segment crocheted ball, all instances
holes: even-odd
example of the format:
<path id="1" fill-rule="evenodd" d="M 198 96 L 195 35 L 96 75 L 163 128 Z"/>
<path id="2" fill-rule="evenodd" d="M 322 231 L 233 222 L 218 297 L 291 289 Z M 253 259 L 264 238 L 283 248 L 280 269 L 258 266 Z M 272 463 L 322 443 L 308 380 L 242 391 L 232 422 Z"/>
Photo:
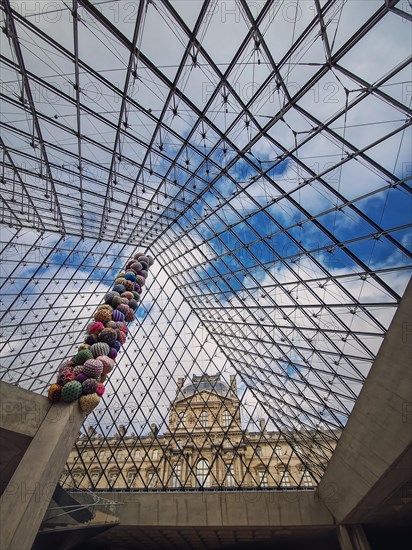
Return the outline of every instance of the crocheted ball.
<path id="1" fill-rule="evenodd" d="M 140 271 L 139 270 L 138 275 L 139 275 L 145 278 L 146 279 L 148 275 L 148 271 L 145 269 L 144 269 Z"/>
<path id="2" fill-rule="evenodd" d="M 115 348 L 110 348 L 110 350 L 108 354 L 106 354 L 110 357 L 108 358 L 115 359 L 116 359 L 116 358 L 118 354 L 118 353 Z"/>
<path id="3" fill-rule="evenodd" d="M 107 343 L 103 342 L 99 342 L 93 345 L 92 345 L 91 349 L 92 357 L 96 358 L 101 355 L 107 355 L 110 349 L 110 347 Z"/>
<path id="4" fill-rule="evenodd" d="M 112 312 L 107 309 L 101 309 L 96 311 L 94 315 L 94 320 L 99 321 L 104 324 L 111 320 L 111 313 Z"/>
<path id="5" fill-rule="evenodd" d="M 117 307 L 116 311 L 117 311 L 121 312 L 125 316 L 130 308 L 129 307 L 129 306 L 125 304 L 121 304 Z"/>
<path id="6" fill-rule="evenodd" d="M 63 370 L 58 376 L 56 382 L 58 385 L 63 386 L 72 381 L 75 380 L 76 375 L 70 370 Z"/>
<path id="7" fill-rule="evenodd" d="M 121 294 L 126 291 L 126 289 L 125 285 L 121 284 L 117 284 L 113 287 L 113 291 L 118 292 L 120 294 Z"/>
<path id="8" fill-rule="evenodd" d="M 82 384 L 82 390 L 83 394 L 91 394 L 96 392 L 98 386 L 98 382 L 95 379 L 91 378 L 87 378 Z"/>
<path id="9" fill-rule="evenodd" d="M 116 322 L 112 320 L 107 323 L 106 324 L 106 328 L 116 328 Z"/>
<path id="10" fill-rule="evenodd" d="M 90 349 L 90 345 L 86 343 L 83 343 L 78 346 L 78 351 L 85 350 L 86 350 Z"/>
<path id="11" fill-rule="evenodd" d="M 88 334 L 91 334 L 100 332 L 104 327 L 103 323 L 99 322 L 93 322 L 88 326 L 86 330 Z"/>
<path id="12" fill-rule="evenodd" d="M 138 303 L 135 299 L 131 299 L 130 301 L 129 299 L 129 307 L 133 310 L 135 311 L 138 307 Z"/>
<path id="13" fill-rule="evenodd" d="M 117 341 L 113 343 L 112 347 L 117 351 L 119 351 L 122 344 L 122 342 L 117 340 L 115 340 Z"/>
<path id="14" fill-rule="evenodd" d="M 122 303 L 126 305 L 130 304 L 129 303 L 129 300 L 127 298 L 123 297 L 122 298 Z"/>
<path id="15" fill-rule="evenodd" d="M 99 379 L 103 370 L 103 364 L 100 360 L 94 359 L 89 359 L 83 366 L 83 373 L 87 375 L 88 377 L 92 378 Z"/>
<path id="16" fill-rule="evenodd" d="M 134 289 L 134 282 L 129 280 L 126 280 L 124 284 L 126 290 L 131 291 Z"/>
<path id="17" fill-rule="evenodd" d="M 76 380 L 81 383 L 88 379 L 88 376 L 82 372 L 76 376 Z"/>
<path id="18" fill-rule="evenodd" d="M 77 365 L 79 366 L 74 367 L 72 373 L 76 376 L 80 373 L 82 372 L 82 365 Z"/>
<path id="19" fill-rule="evenodd" d="M 150 267 L 154 264 L 154 260 L 153 257 L 149 256 L 147 256 L 147 259 Z"/>
<path id="20" fill-rule="evenodd" d="M 103 366 L 103 368 L 102 375 L 106 375 L 108 373 L 114 368 L 115 364 L 115 363 L 112 359 L 105 355 L 104 356 L 100 356 L 99 355 L 98 360 L 102 362 Z"/>
<path id="21" fill-rule="evenodd" d="M 100 397 L 95 393 L 91 393 L 91 394 L 81 396 L 79 400 L 80 407 L 83 412 L 87 414 L 88 414 L 94 410 L 98 405 L 100 401 Z"/>
<path id="22" fill-rule="evenodd" d="M 105 383 L 107 379 L 107 374 L 102 374 L 101 378 L 101 382 L 99 383 Z"/>
<path id="23" fill-rule="evenodd" d="M 62 386 L 58 384 L 53 384 L 49 387 L 48 392 L 48 398 L 51 402 L 55 403 L 61 400 Z"/>
<path id="24" fill-rule="evenodd" d="M 134 288 L 134 289 L 140 297 L 141 293 L 142 295 L 142 290 L 141 286 L 136 284 Z"/>
<path id="25" fill-rule="evenodd" d="M 73 380 L 64 386 L 62 390 L 61 396 L 63 401 L 70 402 L 74 401 L 79 398 L 82 394 L 82 384 L 75 380 Z"/>
<path id="26" fill-rule="evenodd" d="M 128 330 L 127 325 L 125 322 L 117 322 L 115 328 L 121 330 L 127 334 Z"/>
<path id="27" fill-rule="evenodd" d="M 128 311 L 125 316 L 125 318 L 126 322 L 130 322 L 134 320 L 135 318 L 135 314 L 133 310 L 129 306 Z"/>
<path id="28" fill-rule="evenodd" d="M 112 302 L 112 306 L 115 308 L 122 303 L 122 299 L 120 295 L 113 298 Z"/>
<path id="29" fill-rule="evenodd" d="M 139 261 L 135 261 L 130 267 L 136 272 L 142 269 L 142 266 L 140 262 Z"/>
<path id="30" fill-rule="evenodd" d="M 115 330 L 111 328 L 104 328 L 99 335 L 99 339 L 101 343 L 102 342 L 107 343 L 110 347 L 114 341 L 115 342 L 117 338 L 117 334 Z"/>
<path id="31" fill-rule="evenodd" d="M 140 296 L 134 289 L 133 294 L 133 296 L 136 301 L 139 301 L 140 300 Z"/>
<path id="32" fill-rule="evenodd" d="M 101 304 L 97 309 L 97 311 L 103 310 L 107 310 L 111 312 L 113 311 L 113 307 L 111 305 L 107 304 Z"/>
<path id="33" fill-rule="evenodd" d="M 110 291 L 104 296 L 104 300 L 106 304 L 111 304 L 112 301 L 115 296 L 118 296 L 118 293 L 114 291 Z"/>
<path id="34" fill-rule="evenodd" d="M 138 251 L 138 252 L 134 254 L 133 258 L 137 259 L 138 258 L 142 256 L 144 256 L 144 252 L 140 251 Z"/>
<path id="35" fill-rule="evenodd" d="M 96 392 L 100 397 L 103 396 L 103 395 L 105 391 L 105 387 L 103 383 L 98 383 L 97 386 Z"/>
<path id="36" fill-rule="evenodd" d="M 126 273 L 124 277 L 125 280 L 128 280 L 134 282 L 136 281 L 136 277 L 135 274 L 131 273 Z"/>
<path id="37" fill-rule="evenodd" d="M 125 321 L 125 317 L 124 313 L 117 309 L 112 312 L 112 319 L 115 321 L 119 322 L 123 322 Z"/>
<path id="38" fill-rule="evenodd" d="M 130 300 L 134 298 L 133 292 L 129 291 L 127 291 L 123 293 L 121 297 L 123 298 L 127 298 L 125 299 Z"/>
<path id="39" fill-rule="evenodd" d="M 123 276 L 118 276 L 114 282 L 115 285 L 125 285 L 123 284 L 127 281 L 126 280 L 123 275 L 124 274 L 120 274 Z"/>
<path id="40" fill-rule="evenodd" d="M 143 262 L 147 264 L 147 265 L 149 264 L 149 260 L 148 260 L 147 256 L 143 255 L 144 256 L 140 256 L 138 259 L 139 262 Z"/>
<path id="41" fill-rule="evenodd" d="M 92 358 L 93 356 L 92 352 L 89 350 L 79 350 L 74 359 L 75 366 L 76 365 L 80 365 L 84 364 L 87 360 Z"/>
<path id="42" fill-rule="evenodd" d="M 137 275 L 136 278 L 136 283 L 141 287 L 145 285 L 145 278 L 140 275 Z"/>
<path id="43" fill-rule="evenodd" d="M 92 335 L 88 335 L 85 339 L 85 343 L 91 346 L 98 341 L 98 335 L 96 334 L 90 334 Z"/>

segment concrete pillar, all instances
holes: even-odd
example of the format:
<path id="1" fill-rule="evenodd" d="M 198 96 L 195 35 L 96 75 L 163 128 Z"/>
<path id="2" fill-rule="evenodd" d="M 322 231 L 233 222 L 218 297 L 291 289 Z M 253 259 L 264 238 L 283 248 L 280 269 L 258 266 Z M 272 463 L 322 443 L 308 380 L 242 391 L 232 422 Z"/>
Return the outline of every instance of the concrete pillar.
<path id="1" fill-rule="evenodd" d="M 15 471 L 0 500 L 0 550 L 30 550 L 38 531 L 68 456 L 77 438 L 85 416 L 81 411 L 77 401 L 71 404 L 63 403 L 54 404 L 48 411 Z"/>

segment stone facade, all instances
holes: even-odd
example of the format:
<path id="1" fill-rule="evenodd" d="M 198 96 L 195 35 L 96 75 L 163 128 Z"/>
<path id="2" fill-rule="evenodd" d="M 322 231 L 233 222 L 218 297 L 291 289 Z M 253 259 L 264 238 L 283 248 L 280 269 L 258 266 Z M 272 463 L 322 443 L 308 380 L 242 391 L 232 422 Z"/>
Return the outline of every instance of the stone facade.
<path id="1" fill-rule="evenodd" d="M 118 435 L 105 440 L 90 429 L 88 437 L 78 439 L 77 446 L 81 451 L 82 464 L 79 460 L 77 451 L 73 450 L 68 459 L 68 469 L 63 473 L 62 482 L 65 487 L 76 485 L 81 488 L 108 489 L 169 489 L 222 488 L 291 487 L 295 486 L 310 487 L 316 485 L 315 479 L 303 466 L 299 458 L 300 446 L 291 447 L 279 433 L 266 431 L 264 419 L 260 421 L 260 432 L 250 432 L 242 429 L 240 401 L 237 396 L 236 379 L 233 375 L 229 387 L 216 376 L 194 376 L 190 384 L 184 386 L 184 379 L 178 379 L 176 397 L 170 408 L 167 430 L 160 434 L 156 425 L 152 425 L 150 434 L 144 437 L 128 436 L 124 427 L 120 426 Z M 335 442 L 325 444 L 325 437 L 319 437 L 319 441 L 311 442 L 311 449 L 317 461 L 329 459 Z M 301 443 L 308 450 L 307 439 Z"/>

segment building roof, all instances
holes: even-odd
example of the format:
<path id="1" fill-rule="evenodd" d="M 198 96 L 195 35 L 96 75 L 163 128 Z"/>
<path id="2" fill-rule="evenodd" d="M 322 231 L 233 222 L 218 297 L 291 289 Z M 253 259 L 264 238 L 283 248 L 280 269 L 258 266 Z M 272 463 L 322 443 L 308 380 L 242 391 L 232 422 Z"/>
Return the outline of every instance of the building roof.
<path id="1" fill-rule="evenodd" d="M 214 375 L 193 375 L 191 383 L 181 388 L 177 395 L 176 400 L 184 399 L 201 392 L 202 391 L 206 391 L 217 394 L 225 398 L 234 396 L 229 387 L 224 381 L 220 380 L 220 374 Z"/>

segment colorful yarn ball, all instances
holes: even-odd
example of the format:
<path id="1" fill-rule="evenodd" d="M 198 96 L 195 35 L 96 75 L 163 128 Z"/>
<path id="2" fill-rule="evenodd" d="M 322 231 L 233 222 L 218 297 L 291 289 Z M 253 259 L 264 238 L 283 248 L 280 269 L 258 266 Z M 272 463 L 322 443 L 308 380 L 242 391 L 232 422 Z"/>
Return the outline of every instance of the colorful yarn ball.
<path id="1" fill-rule="evenodd" d="M 71 371 L 62 371 L 57 377 L 56 383 L 61 386 L 63 386 L 72 381 L 75 380 L 76 375 Z"/>
<path id="2" fill-rule="evenodd" d="M 111 320 L 111 313 L 112 312 L 107 309 L 100 309 L 95 312 L 94 317 L 95 321 L 99 321 L 104 324 Z"/>
<path id="3" fill-rule="evenodd" d="M 87 378 L 82 384 L 82 390 L 83 394 L 91 394 L 96 392 L 98 386 L 98 382 L 93 378 Z"/>
<path id="4" fill-rule="evenodd" d="M 141 287 L 145 285 L 145 278 L 140 275 L 137 275 L 136 278 L 136 283 Z"/>
<path id="5" fill-rule="evenodd" d="M 106 343 L 110 346 L 115 342 L 117 338 L 117 334 L 115 329 L 109 328 L 104 328 L 99 335 L 99 341 L 102 342 Z"/>
<path id="6" fill-rule="evenodd" d="M 142 266 L 140 262 L 138 261 L 137 261 L 132 264 L 131 265 L 131 269 L 132 269 L 136 272 L 142 269 Z"/>
<path id="7" fill-rule="evenodd" d="M 118 292 L 120 294 L 121 294 L 126 291 L 126 286 L 122 284 L 117 284 L 113 287 L 113 291 Z"/>
<path id="8" fill-rule="evenodd" d="M 124 284 L 125 290 L 132 291 L 134 288 L 134 282 L 129 280 L 126 280 Z"/>
<path id="9" fill-rule="evenodd" d="M 126 322 L 130 322 L 134 320 L 135 318 L 135 314 L 133 310 L 129 307 L 128 306 L 128 311 L 125 316 L 125 318 Z"/>
<path id="10" fill-rule="evenodd" d="M 100 304 L 102 305 L 98 306 L 97 311 L 103 310 L 107 310 L 111 312 L 113 311 L 113 307 L 111 305 L 107 304 Z"/>
<path id="11" fill-rule="evenodd" d="M 130 301 L 129 299 L 129 307 L 133 310 L 135 311 L 138 307 L 138 303 L 135 299 L 131 299 Z"/>
<path id="12" fill-rule="evenodd" d="M 100 397 L 103 396 L 103 395 L 105 391 L 105 387 L 103 383 L 98 383 L 97 386 L 96 392 Z"/>
<path id="13" fill-rule="evenodd" d="M 89 359 L 83 366 L 83 373 L 87 375 L 88 377 L 92 378 L 99 379 L 103 370 L 103 364 L 100 360 L 96 359 Z"/>
<path id="14" fill-rule="evenodd" d="M 134 288 L 134 289 L 137 293 L 139 296 L 140 298 L 140 294 L 141 295 L 143 291 L 141 287 L 141 286 L 136 284 Z"/>
<path id="15" fill-rule="evenodd" d="M 118 309 L 117 309 L 112 312 L 112 319 L 117 322 L 124 322 L 125 320 L 125 314 L 121 311 Z M 116 307 L 118 307 L 121 305 L 119 304 L 120 305 Z"/>
<path id="16" fill-rule="evenodd" d="M 76 365 L 82 365 L 89 359 L 93 358 L 93 355 L 91 350 L 87 349 L 87 350 L 79 350 L 74 359 L 75 366 Z"/>
<path id="17" fill-rule="evenodd" d="M 116 340 L 117 341 L 113 343 L 112 347 L 117 351 L 119 351 L 122 344 L 120 341 Z"/>
<path id="18" fill-rule="evenodd" d="M 107 379 L 107 374 L 102 374 L 101 378 L 101 382 L 99 383 L 105 383 Z"/>
<path id="19" fill-rule="evenodd" d="M 116 322 L 112 320 L 107 323 L 106 324 L 106 328 L 116 328 Z"/>
<path id="20" fill-rule="evenodd" d="M 53 384 L 49 387 L 48 392 L 48 399 L 53 403 L 55 403 L 61 400 L 62 386 L 58 384 Z"/>
<path id="21" fill-rule="evenodd" d="M 141 300 L 140 299 L 140 296 L 134 289 L 133 294 L 133 298 L 137 301 Z"/>
<path id="22" fill-rule="evenodd" d="M 125 333 L 121 330 L 117 330 L 117 337 L 118 343 L 119 341 L 122 346 L 126 341 L 127 337 Z M 114 345 L 113 347 L 115 347 Z"/>
<path id="23" fill-rule="evenodd" d="M 115 296 L 118 296 L 118 293 L 114 291 L 110 291 L 104 296 L 104 300 L 106 304 L 111 304 L 112 301 Z"/>
<path id="24" fill-rule="evenodd" d="M 130 304 L 129 303 L 129 299 L 128 299 L 124 297 L 122 297 L 122 303 L 126 305 Z"/>
<path id="25" fill-rule="evenodd" d="M 117 307 L 116 311 L 123 313 L 124 317 L 127 313 L 129 308 L 129 306 L 125 304 L 121 304 Z"/>
<path id="26" fill-rule="evenodd" d="M 77 400 L 82 394 L 82 384 L 75 380 L 73 380 L 65 385 L 62 390 L 61 395 L 62 400 L 66 402 L 71 402 Z"/>
<path id="27" fill-rule="evenodd" d="M 124 277 L 125 280 L 128 280 L 133 282 L 133 284 L 136 280 L 136 276 L 132 273 L 126 273 Z"/>
<path id="28" fill-rule="evenodd" d="M 78 346 L 78 351 L 90 349 L 90 345 L 86 343 L 83 343 Z"/>
<path id="29" fill-rule="evenodd" d="M 129 291 L 125 291 L 127 292 L 123 293 L 121 297 L 130 300 L 134 298 L 133 292 Z"/>
<path id="30" fill-rule="evenodd" d="M 114 308 L 116 308 L 122 303 L 122 299 L 120 295 L 118 296 L 117 296 L 112 300 L 112 304 Z"/>
<path id="31" fill-rule="evenodd" d="M 123 275 L 125 274 L 120 274 L 123 276 L 118 276 L 114 282 L 115 285 L 124 285 L 126 281 L 126 280 Z"/>
<path id="32" fill-rule="evenodd" d="M 110 348 L 110 350 L 108 354 L 106 354 L 110 357 L 108 358 L 115 359 L 116 359 L 116 358 L 118 354 L 117 350 L 113 348 Z"/>
<path id="33" fill-rule="evenodd" d="M 98 405 L 100 401 L 100 397 L 99 397 L 96 392 L 91 394 L 81 396 L 79 400 L 79 404 L 81 409 L 84 413 L 88 414 L 94 410 Z"/>
<path id="34" fill-rule="evenodd" d="M 88 376 L 82 372 L 76 376 L 76 381 L 80 382 L 81 384 L 86 380 L 88 379 Z"/>
<path id="35" fill-rule="evenodd" d="M 110 347 L 107 343 L 103 342 L 99 342 L 93 345 L 92 345 L 91 349 L 92 357 L 96 358 L 99 356 L 103 355 L 107 355 L 110 349 Z"/>
<path id="36" fill-rule="evenodd" d="M 85 339 L 85 343 L 91 346 L 98 341 L 98 335 L 96 334 L 89 334 Z"/>
<path id="37" fill-rule="evenodd" d="M 92 334 L 100 332 L 102 329 L 103 331 L 104 326 L 102 322 L 93 322 L 86 329 L 88 334 Z"/>
<path id="38" fill-rule="evenodd" d="M 149 256 L 146 256 L 147 259 L 150 267 L 154 264 L 154 260 L 153 257 Z"/>
<path id="39" fill-rule="evenodd" d="M 76 376 L 80 373 L 82 372 L 82 365 L 77 365 L 79 366 L 74 367 L 72 373 Z"/>
<path id="40" fill-rule="evenodd" d="M 109 357 L 105 355 L 97 357 L 99 358 L 97 359 L 102 362 L 103 366 L 102 376 L 103 375 L 105 375 L 109 373 L 114 368 L 115 364 L 114 360 Z"/>

